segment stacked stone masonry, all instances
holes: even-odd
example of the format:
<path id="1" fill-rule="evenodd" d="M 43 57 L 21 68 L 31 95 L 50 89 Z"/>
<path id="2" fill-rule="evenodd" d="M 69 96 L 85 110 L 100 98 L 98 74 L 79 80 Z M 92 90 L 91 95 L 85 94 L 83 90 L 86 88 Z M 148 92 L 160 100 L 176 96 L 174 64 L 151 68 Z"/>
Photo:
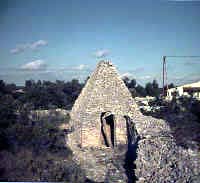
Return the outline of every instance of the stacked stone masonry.
<path id="1" fill-rule="evenodd" d="M 138 183 L 176 182 L 185 183 L 189 182 L 194 183 L 198 183 L 200 179 L 200 162 L 199 149 L 194 150 L 190 149 L 186 150 L 181 147 L 177 146 L 173 138 L 170 128 L 165 120 L 144 116 L 140 113 L 139 109 L 125 85 L 118 74 L 114 66 L 109 62 L 102 61 L 98 65 L 96 69 L 92 74 L 75 103 L 70 114 L 71 117 L 70 124 L 73 127 L 74 131 L 68 135 L 66 141 L 74 153 L 74 160 L 85 170 L 87 178 L 96 182 L 127 182 L 128 178 L 123 166 L 126 152 L 127 150 L 127 130 L 125 116 L 129 116 L 134 123 L 137 131 L 141 139 L 138 143 L 137 152 L 137 157 L 134 163 L 136 165 L 135 174 L 138 179 Z M 101 142 L 101 115 L 105 112 L 109 112 L 114 115 L 115 131 L 115 142 L 118 146 L 113 149 L 112 148 L 108 148 Z M 121 144 L 123 148 L 119 148 Z"/>
<path id="2" fill-rule="evenodd" d="M 123 81 L 118 74 L 116 68 L 109 62 L 101 61 L 98 65 L 96 69 L 87 82 L 80 95 L 76 101 L 71 112 L 71 119 L 73 123 L 77 133 L 76 138 L 81 143 L 83 147 L 88 146 L 103 146 L 101 143 L 101 113 L 110 111 L 114 115 L 115 119 L 115 130 L 116 144 L 125 144 L 127 141 L 127 135 L 126 122 L 124 116 L 127 115 L 134 118 L 134 113 L 139 113 L 138 109 L 129 91 L 125 85 Z"/>

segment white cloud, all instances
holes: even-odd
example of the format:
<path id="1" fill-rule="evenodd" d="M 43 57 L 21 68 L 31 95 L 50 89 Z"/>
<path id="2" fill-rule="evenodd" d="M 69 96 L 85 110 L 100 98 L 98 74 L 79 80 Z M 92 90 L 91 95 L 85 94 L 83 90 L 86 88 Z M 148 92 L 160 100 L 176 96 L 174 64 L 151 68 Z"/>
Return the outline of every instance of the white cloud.
<path id="1" fill-rule="evenodd" d="M 96 58 L 101 58 L 105 57 L 109 55 L 109 50 L 97 50 L 94 54 Z"/>
<path id="2" fill-rule="evenodd" d="M 84 82 L 88 75 L 90 75 L 91 71 L 92 71 L 89 65 L 79 64 L 81 65 L 67 66 L 61 66 L 57 65 L 52 67 L 46 62 L 42 60 L 34 60 L 30 62 L 28 62 L 20 67 L 16 68 L 0 68 L 0 78 L 4 80 L 9 83 L 13 83 L 13 82 L 19 85 L 24 85 L 25 80 L 32 79 L 36 80 L 34 81 L 41 80 L 47 80 L 51 81 L 62 80 L 69 81 L 74 78 L 78 79 L 82 82 Z"/>
<path id="3" fill-rule="evenodd" d="M 79 70 L 83 70 L 87 68 L 87 65 L 81 64 L 73 68 Z"/>
<path id="4" fill-rule="evenodd" d="M 21 69 L 24 70 L 34 71 L 39 70 L 45 70 L 47 66 L 45 62 L 42 60 L 35 60 L 37 61 L 33 61 L 21 66 Z"/>
<path id="5" fill-rule="evenodd" d="M 139 77 L 139 79 L 143 80 L 147 79 L 151 79 L 152 77 L 148 75 L 143 76 Z"/>
<path id="6" fill-rule="evenodd" d="M 16 48 L 10 50 L 10 53 L 15 54 L 21 53 L 22 52 L 30 46 L 26 44 L 19 44 L 21 45 L 17 45 Z"/>
<path id="7" fill-rule="evenodd" d="M 131 73 L 127 72 L 122 74 L 121 73 L 121 78 L 129 77 L 127 78 L 129 78 L 133 76 Z"/>
<path id="8" fill-rule="evenodd" d="M 15 54 L 17 54 L 23 52 L 27 49 L 31 49 L 34 50 L 38 48 L 38 47 L 45 46 L 49 43 L 48 42 L 44 40 L 38 40 L 38 41 L 31 43 L 17 45 L 15 48 L 10 50 L 10 53 Z"/>
<path id="9" fill-rule="evenodd" d="M 60 70 L 62 70 L 71 72 L 84 71 L 89 71 L 90 70 L 89 66 L 84 64 L 80 64 L 80 65 L 69 67 L 65 67 Z"/>
<path id="10" fill-rule="evenodd" d="M 140 72 L 143 72 L 145 70 L 144 67 L 139 67 L 133 70 L 134 73 Z"/>
<path id="11" fill-rule="evenodd" d="M 31 45 L 30 43 L 30 48 L 33 49 L 33 50 L 39 48 L 37 47 L 45 46 L 49 43 L 48 42 L 44 40 L 39 40 L 35 42 L 34 41 Z"/>

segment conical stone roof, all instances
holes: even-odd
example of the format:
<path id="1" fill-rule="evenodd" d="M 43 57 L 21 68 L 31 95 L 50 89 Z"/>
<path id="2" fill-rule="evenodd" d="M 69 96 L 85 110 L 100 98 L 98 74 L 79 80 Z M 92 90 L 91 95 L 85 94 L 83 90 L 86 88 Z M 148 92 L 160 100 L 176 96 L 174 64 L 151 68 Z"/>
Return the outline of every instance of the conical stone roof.
<path id="1" fill-rule="evenodd" d="M 177 145 L 172 132 L 166 120 L 154 118 L 150 116 L 141 115 L 135 102 L 125 85 L 118 74 L 115 68 L 111 63 L 102 61 L 100 62 L 83 89 L 80 95 L 77 99 L 71 112 L 71 122 L 75 130 L 68 135 L 67 139 L 69 143 L 68 145 L 72 148 L 74 156 L 74 160 L 85 170 L 87 178 L 96 182 L 127 182 L 126 171 L 125 173 L 123 161 L 125 156 L 126 144 L 122 148 L 119 146 L 113 150 L 110 148 L 93 147 L 89 148 L 88 146 L 99 146 L 100 120 L 100 116 L 102 112 L 111 111 L 116 117 L 116 138 L 119 143 L 125 143 L 127 134 L 126 127 L 126 123 L 123 116 L 128 115 L 132 120 L 141 139 L 133 145 L 137 148 L 136 160 L 132 162 L 136 169 L 132 169 L 128 171 L 134 173 L 138 179 L 137 183 L 150 182 L 199 182 L 200 169 L 199 166 L 200 162 L 199 153 L 199 148 L 191 150 L 191 148 L 187 149 Z M 80 148 L 77 144 L 82 141 L 82 146 L 87 146 L 84 148 Z M 178 116 L 174 120 L 180 120 Z M 187 119 L 188 123 L 191 121 Z"/>
<path id="2" fill-rule="evenodd" d="M 140 115 L 138 108 L 128 89 L 121 78 L 116 69 L 111 62 L 100 61 L 97 66 L 95 70 L 91 75 L 81 93 L 75 102 L 71 112 L 71 120 L 79 137 L 78 141 L 82 140 L 81 141 L 83 145 L 85 144 L 99 146 L 100 122 L 100 117 L 103 112 L 109 111 L 115 115 L 116 123 L 116 133 L 119 143 L 125 143 L 126 139 L 126 123 L 124 118 L 125 114 L 134 119 L 134 116 Z"/>

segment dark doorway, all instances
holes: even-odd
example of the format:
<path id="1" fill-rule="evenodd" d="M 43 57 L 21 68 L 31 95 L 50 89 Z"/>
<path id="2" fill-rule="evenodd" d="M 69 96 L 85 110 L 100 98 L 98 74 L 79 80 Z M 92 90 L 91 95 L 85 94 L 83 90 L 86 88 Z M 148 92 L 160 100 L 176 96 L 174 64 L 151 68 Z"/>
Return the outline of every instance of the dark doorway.
<path id="1" fill-rule="evenodd" d="M 101 134 L 103 139 L 102 140 L 104 145 L 106 145 L 108 147 L 114 147 L 115 145 L 115 130 L 114 115 L 112 113 L 108 112 L 105 112 L 101 114 Z"/>
<path id="2" fill-rule="evenodd" d="M 124 117 L 126 121 L 127 131 L 128 147 L 128 151 L 127 149 L 126 155 L 124 167 L 125 168 L 128 179 L 128 183 L 135 183 L 138 179 L 135 174 L 135 172 L 136 166 L 135 161 L 137 158 L 137 153 L 138 143 L 140 139 L 140 137 L 135 127 L 134 123 L 129 116 L 124 116 Z"/>

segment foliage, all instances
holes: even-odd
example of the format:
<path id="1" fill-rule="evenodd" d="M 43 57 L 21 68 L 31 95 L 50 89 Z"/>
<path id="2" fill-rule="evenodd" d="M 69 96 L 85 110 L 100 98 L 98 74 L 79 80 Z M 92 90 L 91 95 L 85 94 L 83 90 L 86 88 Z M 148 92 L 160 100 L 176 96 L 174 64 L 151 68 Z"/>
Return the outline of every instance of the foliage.
<path id="1" fill-rule="evenodd" d="M 147 95 L 152 96 L 158 97 L 159 95 L 159 88 L 158 84 L 156 80 L 152 80 L 154 81 L 152 83 L 148 82 L 145 87 L 145 88 Z"/>
<path id="2" fill-rule="evenodd" d="M 148 82 L 145 86 L 144 88 L 142 85 L 138 84 L 137 83 L 135 79 L 131 79 L 131 81 L 128 77 L 124 77 L 123 80 L 126 86 L 127 86 L 133 97 L 138 97 L 136 96 L 143 97 L 144 97 L 148 95 L 149 96 L 159 97 L 161 89 L 160 91 L 160 89 L 158 84 L 156 80 L 153 80 L 151 84 L 151 82 Z"/>
<path id="3" fill-rule="evenodd" d="M 138 84 L 136 87 L 137 96 L 140 96 L 145 97 L 147 95 L 146 92 L 145 88 Z"/>
<path id="4" fill-rule="evenodd" d="M 57 80 L 54 84 L 54 82 L 46 81 L 41 82 L 40 80 L 36 82 L 32 80 L 27 80 L 25 84 L 25 93 L 22 97 L 21 100 L 24 102 L 32 103 L 34 107 L 34 109 L 40 109 L 59 108 L 63 108 L 67 109 L 71 107 L 81 91 L 83 86 L 83 84 L 79 83 L 79 81 L 75 79 L 71 80 L 73 81 L 67 82 Z"/>
<path id="5" fill-rule="evenodd" d="M 5 181 L 56 181 L 79 182 L 83 182 L 85 178 L 84 172 L 73 162 L 72 157 L 72 152 L 66 145 L 65 138 L 65 134 L 68 132 L 60 126 L 65 125 L 69 122 L 69 114 L 62 113 L 62 111 L 49 110 L 48 114 L 44 115 L 45 111 L 40 111 L 39 115 L 36 111 L 30 111 L 29 107 L 25 105 L 21 106 L 21 107 L 17 117 L 13 118 L 12 123 L 8 123 L 8 125 L 1 128 L 0 140 L 1 144 L 0 155 L 1 159 L 0 170 L 0 180 Z M 6 110 L 6 107 L 1 109 Z M 9 148 L 5 145 L 8 144 Z"/>
<path id="6" fill-rule="evenodd" d="M 55 181 L 78 182 L 84 182 L 85 176 L 83 171 L 73 162 L 71 150 L 66 145 L 65 134 L 69 132 L 59 126 L 66 125 L 69 120 L 69 115 L 63 114 L 54 110 L 50 111 L 47 116 L 43 116 L 39 118 L 34 118 L 34 114 L 31 113 L 36 109 L 43 109 L 56 108 L 60 107 L 65 108 L 72 105 L 82 88 L 82 84 L 75 80 L 66 83 L 61 81 L 56 81 L 55 83 L 47 81 L 39 81 L 37 82 L 30 80 L 26 82 L 26 87 L 17 87 L 11 84 L 7 84 L 0 80 L 0 157 L 1 161 L 0 166 L 0 181 Z M 17 90 L 19 89 L 23 89 L 19 92 Z"/>
<path id="7" fill-rule="evenodd" d="M 15 124 L 17 116 L 16 117 L 15 109 L 16 111 L 15 107 L 14 98 L 13 99 L 12 95 L 6 94 L 5 95 L 0 97 L 0 150 L 5 149 L 9 149 L 10 145 L 8 135 L 6 130 L 11 126 Z"/>
<path id="8" fill-rule="evenodd" d="M 168 86 L 168 89 L 173 88 L 175 88 L 175 85 L 172 83 L 171 82 Z"/>
<path id="9" fill-rule="evenodd" d="M 39 109 L 48 109 L 48 112 L 56 108 L 70 109 L 76 99 L 81 91 L 84 85 L 77 80 L 73 79 L 74 80 L 66 82 L 57 80 L 56 82 L 27 80 L 24 87 L 19 87 L 13 84 L 6 84 L 4 81 L 0 80 L 0 155 L 1 159 L 0 170 L 0 180 L 13 181 L 56 181 L 79 182 L 84 182 L 85 178 L 84 172 L 73 162 L 71 150 L 66 146 L 65 139 L 65 134 L 69 132 L 59 127 L 69 121 L 69 116 L 65 115 L 63 116 L 56 112 L 50 112 L 47 116 L 37 117 L 35 118 L 33 113 L 30 112 Z M 159 85 L 156 80 L 148 83 L 144 87 L 138 84 L 135 79 L 124 78 L 124 82 L 130 91 L 133 97 L 140 96 L 144 97 L 148 95 L 158 97 L 160 93 Z M 200 111 L 200 105 L 199 101 L 192 99 L 181 99 L 181 98 L 174 102 L 179 105 L 174 106 L 180 111 L 189 111 L 199 117 Z M 171 83 L 169 87 L 174 87 Z"/>
<path id="10" fill-rule="evenodd" d="M 7 84 L 0 80 L 0 96 L 4 96 L 7 94 L 13 97 L 16 107 L 19 108 L 23 105 L 27 105 L 33 109 L 53 109 L 57 108 L 70 109 L 78 96 L 89 77 L 88 77 L 84 83 L 79 83 L 79 81 L 75 79 L 67 82 L 62 81 L 58 80 L 56 82 L 46 81 L 42 81 L 38 80 L 37 82 L 33 80 L 27 80 L 25 83 L 25 87 L 18 87 L 13 84 Z M 153 80 L 151 84 L 151 82 L 147 83 L 145 87 L 137 83 L 135 79 L 129 79 L 128 77 L 124 77 L 123 79 L 126 85 L 132 94 L 133 97 L 140 96 L 144 97 L 148 95 L 158 97 L 160 94 L 160 89 L 156 80 Z M 169 85 L 172 86 L 173 84 Z"/>
<path id="11" fill-rule="evenodd" d="M 126 76 L 122 78 L 124 79 L 123 80 L 126 86 L 129 87 L 129 85 L 130 79 Z"/>
<path id="12" fill-rule="evenodd" d="M 188 97 L 184 96 L 180 97 L 176 97 L 174 96 L 169 106 L 171 111 L 175 111 L 177 113 L 184 112 L 182 113 L 189 112 L 195 115 L 196 117 L 197 115 L 197 117 L 200 122 L 200 101 L 195 98 L 191 97 L 193 96 Z"/>
<path id="13" fill-rule="evenodd" d="M 0 167 L 1 170 L 4 169 L 3 173 L 0 177 L 0 181 L 24 181 L 28 182 L 32 181 L 59 182 L 73 182 L 82 183 L 85 179 L 85 175 L 78 165 L 75 164 L 71 159 L 64 157 L 59 154 L 47 152 L 36 153 L 31 149 L 19 147 L 17 153 L 7 152 L 9 151 L 0 152 L 0 156 L 2 156 Z"/>

